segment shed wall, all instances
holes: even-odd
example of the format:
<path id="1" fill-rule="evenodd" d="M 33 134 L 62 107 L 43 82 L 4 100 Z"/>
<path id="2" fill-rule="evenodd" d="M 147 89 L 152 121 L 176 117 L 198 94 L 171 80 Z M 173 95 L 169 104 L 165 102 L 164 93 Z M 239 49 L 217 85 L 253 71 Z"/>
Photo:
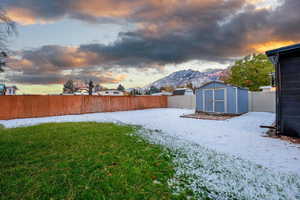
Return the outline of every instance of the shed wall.
<path id="1" fill-rule="evenodd" d="M 227 113 L 231 113 L 232 114 L 236 113 L 236 101 L 235 88 L 233 87 L 227 87 Z"/>
<path id="2" fill-rule="evenodd" d="M 239 113 L 244 113 L 248 112 L 248 90 L 246 89 L 236 88 L 236 87 L 220 83 L 212 83 L 199 88 L 196 92 L 196 110 L 199 111 L 204 111 L 203 96 L 203 89 L 214 89 L 225 88 L 225 102 L 227 109 L 226 113 L 234 114 Z M 218 93 L 215 92 L 216 98 L 217 98 Z M 218 106 L 217 104 L 214 105 Z"/>
<path id="3" fill-rule="evenodd" d="M 248 90 L 240 89 L 238 89 L 238 113 L 244 113 L 248 112 Z"/>
<path id="4" fill-rule="evenodd" d="M 199 89 L 196 91 L 196 111 L 204 111 L 203 102 L 203 90 Z"/>

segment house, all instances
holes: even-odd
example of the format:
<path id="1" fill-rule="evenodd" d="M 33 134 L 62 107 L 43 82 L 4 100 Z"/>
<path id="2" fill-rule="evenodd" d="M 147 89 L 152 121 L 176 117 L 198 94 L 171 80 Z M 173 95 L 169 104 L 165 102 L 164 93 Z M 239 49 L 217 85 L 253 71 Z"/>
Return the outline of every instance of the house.
<path id="1" fill-rule="evenodd" d="M 137 87 L 138 88 L 131 88 L 125 89 L 125 92 L 128 94 L 130 94 L 133 95 L 131 94 L 136 95 L 144 95 L 145 93 L 145 89 Z"/>
<path id="2" fill-rule="evenodd" d="M 88 88 L 84 87 L 80 87 L 82 88 L 79 88 L 72 94 L 77 95 L 89 95 L 88 90 Z"/>
<path id="3" fill-rule="evenodd" d="M 124 92 L 123 91 L 115 90 L 106 90 L 98 92 L 99 95 L 106 96 L 124 96 Z"/>
<path id="4" fill-rule="evenodd" d="M 231 85 L 226 84 L 220 81 L 213 81 L 207 83 L 196 89 L 196 112 L 224 113 L 231 114 L 240 114 L 248 112 L 248 89 L 238 87 Z"/>
<path id="5" fill-rule="evenodd" d="M 275 80 L 276 84 L 276 128 L 277 134 L 289 136 L 300 137 L 300 44 L 295 44 L 297 45 L 293 45 L 265 52 L 271 61 L 275 66 L 276 76 Z"/>
<path id="6" fill-rule="evenodd" d="M 16 95 L 16 91 L 19 89 L 15 86 L 7 86 L 4 84 L 0 84 L 0 95 Z"/>
<path id="7" fill-rule="evenodd" d="M 157 93 L 153 93 L 150 95 L 155 96 L 169 96 L 173 95 L 173 93 L 164 91 Z"/>
<path id="8" fill-rule="evenodd" d="M 177 88 L 173 91 L 173 95 L 193 95 L 193 93 L 194 95 L 193 90 L 186 88 Z"/>
<path id="9" fill-rule="evenodd" d="M 15 86 L 6 86 L 5 89 L 5 95 L 16 95 L 16 91 L 19 89 Z"/>
<path id="10" fill-rule="evenodd" d="M 4 84 L 0 84 L 0 95 L 5 95 L 5 85 Z"/>

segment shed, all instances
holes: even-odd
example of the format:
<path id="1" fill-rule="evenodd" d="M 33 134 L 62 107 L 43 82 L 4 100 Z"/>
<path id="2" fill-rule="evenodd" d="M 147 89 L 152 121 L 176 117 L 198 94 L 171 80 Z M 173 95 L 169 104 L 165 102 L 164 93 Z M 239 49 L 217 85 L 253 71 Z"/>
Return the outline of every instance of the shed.
<path id="1" fill-rule="evenodd" d="M 300 137 L 300 44 L 298 44 L 289 46 L 265 52 L 275 66 L 276 72 L 276 81 L 275 79 L 277 89 L 276 90 L 276 126 L 277 134 L 289 136 Z"/>
<path id="2" fill-rule="evenodd" d="M 206 112 L 217 113 L 236 114 L 240 114 L 248 112 L 248 89 L 238 87 L 231 85 L 229 85 L 219 81 L 213 81 L 205 84 L 196 90 L 196 112 Z"/>

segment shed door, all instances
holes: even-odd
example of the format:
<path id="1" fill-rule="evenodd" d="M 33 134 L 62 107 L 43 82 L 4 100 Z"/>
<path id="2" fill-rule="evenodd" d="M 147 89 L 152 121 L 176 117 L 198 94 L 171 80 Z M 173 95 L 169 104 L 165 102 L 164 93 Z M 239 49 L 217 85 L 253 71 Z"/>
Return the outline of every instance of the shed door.
<path id="1" fill-rule="evenodd" d="M 223 113 L 225 112 L 225 89 L 215 89 L 214 93 L 215 97 L 214 100 L 215 98 L 215 110 L 213 111 Z"/>
<path id="2" fill-rule="evenodd" d="M 205 112 L 213 112 L 213 90 L 204 90 L 205 98 L 204 96 L 205 102 L 204 100 L 205 105 L 204 103 Z"/>

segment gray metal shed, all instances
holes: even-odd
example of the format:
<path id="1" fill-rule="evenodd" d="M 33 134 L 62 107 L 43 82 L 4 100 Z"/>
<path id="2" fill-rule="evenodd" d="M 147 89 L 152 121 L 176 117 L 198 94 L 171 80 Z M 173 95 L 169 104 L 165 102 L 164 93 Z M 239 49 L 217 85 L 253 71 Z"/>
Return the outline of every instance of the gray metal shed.
<path id="1" fill-rule="evenodd" d="M 196 90 L 196 111 L 199 112 L 225 113 L 230 114 L 240 114 L 248 112 L 248 89 L 238 87 L 226 84 L 222 82 L 218 81 L 213 81 L 208 83 L 207 83 L 202 86 Z"/>

